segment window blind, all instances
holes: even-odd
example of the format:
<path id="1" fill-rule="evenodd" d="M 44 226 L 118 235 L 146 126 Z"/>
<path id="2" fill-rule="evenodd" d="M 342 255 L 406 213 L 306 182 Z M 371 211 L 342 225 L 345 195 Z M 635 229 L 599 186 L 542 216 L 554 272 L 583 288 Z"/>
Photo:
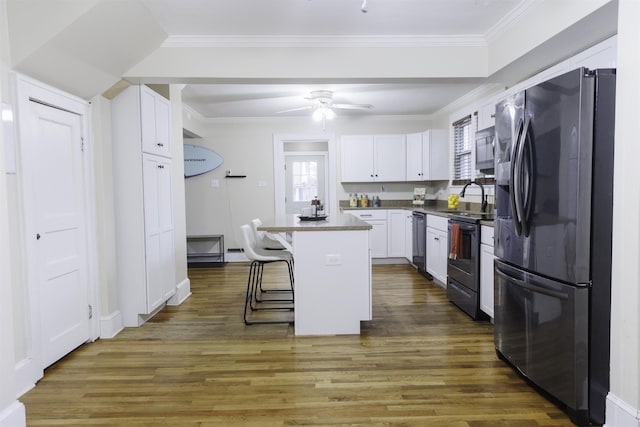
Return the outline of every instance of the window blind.
<path id="1" fill-rule="evenodd" d="M 473 135 L 472 128 L 472 116 L 470 115 L 453 123 L 453 139 L 454 147 L 453 170 L 452 180 L 467 180 L 472 179 L 473 170 L 472 161 L 472 139 Z"/>

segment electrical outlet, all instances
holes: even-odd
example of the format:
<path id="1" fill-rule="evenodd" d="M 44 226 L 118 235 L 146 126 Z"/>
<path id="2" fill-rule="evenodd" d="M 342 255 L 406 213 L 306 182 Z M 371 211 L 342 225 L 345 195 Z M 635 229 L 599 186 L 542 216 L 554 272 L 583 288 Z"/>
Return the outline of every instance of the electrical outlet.
<path id="1" fill-rule="evenodd" d="M 336 265 L 341 265 L 341 255 L 339 254 L 327 254 L 326 257 L 325 261 L 325 265 L 331 266 L 331 265 L 335 266 Z"/>
<path id="2" fill-rule="evenodd" d="M 212 179 L 210 183 L 211 185 L 211 187 L 215 188 L 219 187 L 219 180 L 217 179 Z"/>

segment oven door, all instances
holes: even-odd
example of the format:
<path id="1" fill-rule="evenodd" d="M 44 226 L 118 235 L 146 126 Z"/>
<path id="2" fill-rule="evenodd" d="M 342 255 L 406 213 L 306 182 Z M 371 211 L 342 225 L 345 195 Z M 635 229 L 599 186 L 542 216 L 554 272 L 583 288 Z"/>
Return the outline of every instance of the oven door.
<path id="1" fill-rule="evenodd" d="M 448 258 L 447 275 L 457 282 L 476 292 L 479 291 L 479 228 L 478 224 L 460 221 L 453 219 L 449 219 L 448 230 Z M 459 224 L 461 236 L 461 244 L 456 257 L 451 256 L 452 244 L 452 224 Z"/>

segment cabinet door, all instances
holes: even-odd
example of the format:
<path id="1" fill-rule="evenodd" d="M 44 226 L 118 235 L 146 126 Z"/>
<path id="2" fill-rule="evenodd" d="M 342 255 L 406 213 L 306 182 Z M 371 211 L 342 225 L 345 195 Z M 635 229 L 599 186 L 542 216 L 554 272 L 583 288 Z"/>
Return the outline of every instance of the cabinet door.
<path id="1" fill-rule="evenodd" d="M 424 179 L 423 170 L 423 152 L 422 133 L 416 133 L 412 134 L 408 134 L 406 137 L 406 181 L 421 181 Z"/>
<path id="2" fill-rule="evenodd" d="M 427 227 L 426 232 L 426 265 L 425 270 L 433 276 L 436 277 L 438 272 L 437 268 L 438 260 L 437 261 L 438 256 L 437 255 L 440 249 L 438 238 L 437 230 Z"/>
<path id="3" fill-rule="evenodd" d="M 439 230 L 436 233 L 438 245 L 438 249 L 436 254 L 435 265 L 435 272 L 434 277 L 438 279 L 441 283 L 446 284 L 447 280 L 448 249 L 447 241 L 448 237 L 447 233 Z"/>
<path id="4" fill-rule="evenodd" d="M 412 262 L 413 258 L 413 216 L 411 211 L 405 211 L 405 258 L 411 262 Z"/>
<path id="5" fill-rule="evenodd" d="M 405 257 L 405 225 L 406 211 L 402 210 L 390 210 L 388 213 L 388 234 L 387 238 L 388 244 L 387 257 Z"/>
<path id="6" fill-rule="evenodd" d="M 478 130 L 482 130 L 490 127 L 495 125 L 495 102 L 492 101 L 480 107 L 478 111 L 478 127 L 477 125 Z"/>
<path id="7" fill-rule="evenodd" d="M 492 318 L 494 317 L 494 247 L 484 244 L 480 244 L 480 309 Z"/>
<path id="8" fill-rule="evenodd" d="M 387 258 L 387 221 L 381 220 L 371 220 L 366 222 L 372 225 L 371 236 L 371 254 L 372 258 Z"/>
<path id="9" fill-rule="evenodd" d="M 140 98 L 141 118 L 141 128 L 142 148 L 143 152 L 167 157 L 171 157 L 170 138 L 170 110 L 169 101 L 146 86 L 141 86 Z"/>
<path id="10" fill-rule="evenodd" d="M 341 180 L 344 182 L 362 182 L 373 181 L 374 176 L 373 157 L 373 136 L 369 135 L 344 135 L 341 139 L 341 167 L 342 173 Z"/>
<path id="11" fill-rule="evenodd" d="M 172 201 L 171 190 L 171 161 L 146 154 L 143 158 L 143 165 L 145 252 L 145 258 L 147 313 L 151 312 L 175 292 L 175 264 L 173 234 Z"/>
<path id="12" fill-rule="evenodd" d="M 374 140 L 374 180 L 383 182 L 406 181 L 406 139 L 405 135 L 375 135 Z"/>
<path id="13" fill-rule="evenodd" d="M 449 143 L 447 131 L 443 130 L 430 130 L 423 133 L 423 171 L 425 180 L 449 180 Z"/>

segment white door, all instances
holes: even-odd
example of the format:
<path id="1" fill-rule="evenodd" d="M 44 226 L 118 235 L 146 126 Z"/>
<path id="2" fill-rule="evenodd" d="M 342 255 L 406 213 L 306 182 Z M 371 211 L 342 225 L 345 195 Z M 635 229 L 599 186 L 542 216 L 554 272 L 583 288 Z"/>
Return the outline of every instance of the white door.
<path id="1" fill-rule="evenodd" d="M 310 207 L 312 199 L 317 196 L 320 201 L 324 204 L 326 203 L 326 164 L 324 155 L 314 155 L 297 154 L 295 155 L 285 155 L 285 179 L 286 201 L 286 214 L 299 214 L 302 208 Z"/>
<path id="2" fill-rule="evenodd" d="M 25 146 L 25 162 L 29 163 L 28 170 L 33 172 L 33 201 L 36 235 L 27 237 L 36 239 L 35 252 L 38 295 L 40 312 L 42 355 L 43 368 L 50 365 L 86 341 L 90 338 L 90 312 L 88 292 L 88 281 L 87 234 L 84 212 L 84 163 L 81 119 L 79 115 L 30 101 L 32 115 L 26 124 L 30 127 L 28 140 L 22 142 Z"/>

